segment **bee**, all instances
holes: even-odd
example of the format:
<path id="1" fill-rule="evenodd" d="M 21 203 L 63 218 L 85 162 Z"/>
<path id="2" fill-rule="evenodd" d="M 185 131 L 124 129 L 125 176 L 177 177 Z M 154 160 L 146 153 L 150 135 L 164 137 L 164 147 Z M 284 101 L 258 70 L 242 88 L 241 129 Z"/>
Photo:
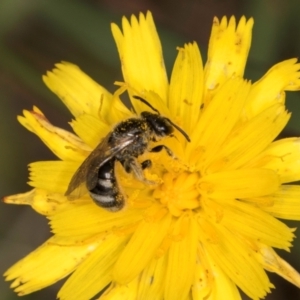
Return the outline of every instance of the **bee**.
<path id="1" fill-rule="evenodd" d="M 115 212 L 121 210 L 125 204 L 125 197 L 119 186 L 115 172 L 115 163 L 119 161 L 127 173 L 133 173 L 137 179 L 145 183 L 152 183 L 144 177 L 143 170 L 152 166 L 151 160 L 146 160 L 140 164 L 136 159 L 146 151 L 153 152 L 158 152 L 165 149 L 169 156 L 174 157 L 172 151 L 164 145 L 158 145 L 151 149 L 148 149 L 150 141 L 157 142 L 165 137 L 172 136 L 175 128 L 190 142 L 189 136 L 179 127 L 169 119 L 160 115 L 159 111 L 153 107 L 144 99 L 138 96 L 132 96 L 136 99 L 142 102 L 152 109 L 155 113 L 144 111 L 140 114 L 140 117 L 130 118 L 117 124 L 114 128 L 87 157 L 72 177 L 65 195 L 72 198 L 81 196 L 82 192 L 81 186 L 84 184 L 94 202 L 101 207 L 109 211 Z"/>

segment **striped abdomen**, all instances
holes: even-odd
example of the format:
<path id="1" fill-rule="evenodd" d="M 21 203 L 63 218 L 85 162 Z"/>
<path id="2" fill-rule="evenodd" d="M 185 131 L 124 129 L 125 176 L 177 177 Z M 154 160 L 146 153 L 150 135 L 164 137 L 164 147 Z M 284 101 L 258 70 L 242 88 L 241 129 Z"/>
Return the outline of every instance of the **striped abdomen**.
<path id="1" fill-rule="evenodd" d="M 89 192 L 92 198 L 96 204 L 108 210 L 113 211 L 117 211 L 121 209 L 124 205 L 125 201 L 124 196 L 120 191 L 116 178 L 115 173 L 115 158 L 112 158 L 99 168 L 98 173 L 98 178 L 97 185 L 91 190 Z"/>

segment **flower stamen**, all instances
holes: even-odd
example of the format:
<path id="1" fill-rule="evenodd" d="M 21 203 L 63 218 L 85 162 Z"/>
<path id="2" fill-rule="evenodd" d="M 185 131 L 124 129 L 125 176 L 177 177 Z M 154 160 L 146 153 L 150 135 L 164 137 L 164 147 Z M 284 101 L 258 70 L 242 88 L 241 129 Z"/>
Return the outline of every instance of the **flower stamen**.
<path id="1" fill-rule="evenodd" d="M 179 174 L 171 173 L 165 173 L 163 176 L 163 183 L 158 188 L 153 191 L 153 197 L 158 200 L 162 204 L 168 207 L 169 210 L 173 216 L 177 217 L 181 216 L 184 211 L 196 209 L 200 206 L 199 197 L 199 193 L 196 188 L 197 182 L 199 179 L 199 175 L 196 173 L 183 172 Z"/>

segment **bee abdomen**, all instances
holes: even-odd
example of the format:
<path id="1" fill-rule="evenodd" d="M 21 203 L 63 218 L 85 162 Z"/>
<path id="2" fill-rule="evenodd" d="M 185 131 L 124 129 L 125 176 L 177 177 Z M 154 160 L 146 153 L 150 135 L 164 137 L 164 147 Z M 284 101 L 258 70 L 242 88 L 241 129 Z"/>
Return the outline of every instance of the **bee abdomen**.
<path id="1" fill-rule="evenodd" d="M 117 211 L 123 208 L 125 201 L 124 197 L 119 188 L 117 182 L 114 169 L 115 159 L 111 159 L 98 169 L 98 180 L 96 185 L 93 189 L 89 191 L 92 198 L 96 204 L 108 210 L 113 211 Z"/>

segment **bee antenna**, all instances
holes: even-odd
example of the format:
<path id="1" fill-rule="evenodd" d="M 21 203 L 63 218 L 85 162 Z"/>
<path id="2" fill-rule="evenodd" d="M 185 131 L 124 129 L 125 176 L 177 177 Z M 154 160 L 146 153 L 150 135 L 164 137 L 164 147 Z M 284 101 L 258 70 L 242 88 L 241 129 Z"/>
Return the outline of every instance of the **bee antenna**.
<path id="1" fill-rule="evenodd" d="M 150 103 L 141 97 L 139 96 L 133 95 L 133 99 L 134 98 L 138 100 L 145 104 L 149 107 L 155 112 L 160 115 L 159 111 L 153 107 Z"/>
<path id="2" fill-rule="evenodd" d="M 189 142 L 191 141 L 187 133 L 181 128 L 172 122 L 170 119 L 166 118 L 181 134 L 185 137 L 188 142 Z"/>
<path id="3" fill-rule="evenodd" d="M 150 103 L 141 97 L 139 96 L 133 95 L 133 99 L 134 98 L 140 101 L 145 104 L 149 107 L 159 115 L 160 115 L 159 111 L 153 107 Z M 164 118 L 166 119 L 185 137 L 188 142 L 190 142 L 190 139 L 188 135 L 185 131 L 175 124 L 169 119 L 168 118 Z"/>

